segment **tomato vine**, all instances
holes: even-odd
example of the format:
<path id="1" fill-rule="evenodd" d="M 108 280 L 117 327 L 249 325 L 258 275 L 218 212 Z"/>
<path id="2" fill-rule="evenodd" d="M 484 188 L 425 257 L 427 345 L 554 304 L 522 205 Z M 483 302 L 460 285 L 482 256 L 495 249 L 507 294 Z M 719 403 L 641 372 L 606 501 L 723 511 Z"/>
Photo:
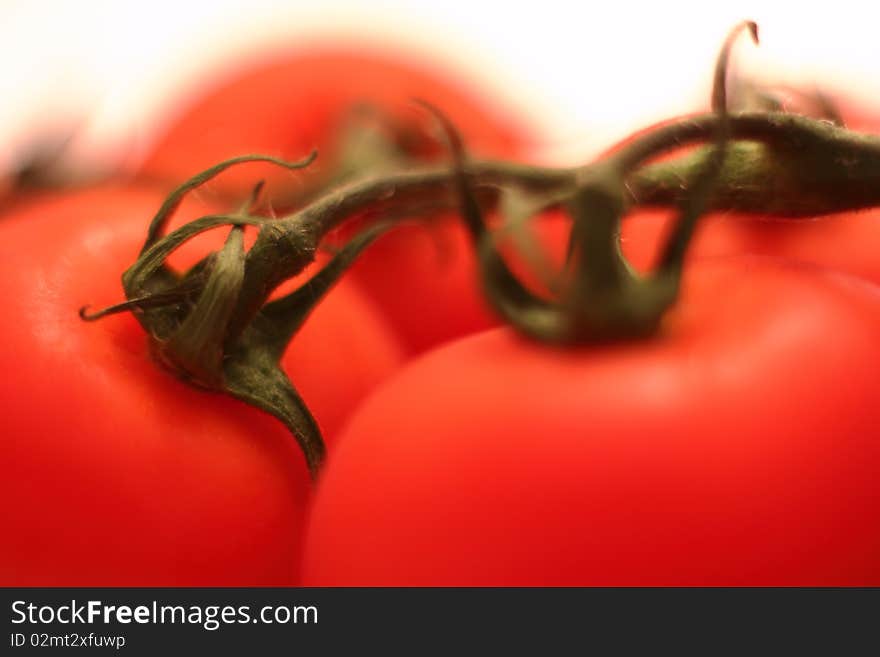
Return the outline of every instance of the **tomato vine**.
<path id="1" fill-rule="evenodd" d="M 736 35 L 746 28 L 757 43 L 757 25 L 745 21 L 731 32 L 717 61 L 711 113 L 668 122 L 641 134 L 615 152 L 578 168 L 545 168 L 507 162 L 468 159 L 454 126 L 434 109 L 451 146 L 452 166 L 393 161 L 329 185 L 277 220 L 255 212 L 260 187 L 237 211 L 203 217 L 165 234 L 168 222 L 186 195 L 230 167 L 248 161 L 265 161 L 290 169 L 308 167 L 316 154 L 294 163 L 259 155 L 245 155 L 219 164 L 190 179 L 171 194 L 150 223 L 140 257 L 122 276 L 127 301 L 95 313 L 81 312 L 83 319 L 96 319 L 113 312 L 132 311 L 149 334 L 156 360 L 193 384 L 232 395 L 270 413 L 283 422 L 299 442 L 314 477 L 325 455 L 320 432 L 306 405 L 278 363 L 285 347 L 309 314 L 364 248 L 396 224 L 395 219 L 458 206 L 478 255 L 485 290 L 490 303 L 507 322 L 525 334 L 545 342 L 567 343 L 650 336 L 676 298 L 685 254 L 698 219 L 710 209 L 757 211 L 800 217 L 880 204 L 880 138 L 854 132 L 826 120 L 772 111 L 729 112 L 725 80 L 729 53 Z M 550 300 L 530 291 L 507 266 L 482 215 L 488 207 L 514 208 L 526 217 L 554 207 L 566 209 L 572 220 L 565 290 Z M 648 205 L 678 207 L 677 227 L 665 245 L 658 268 L 648 276 L 637 274 L 619 251 L 620 220 L 631 208 Z M 379 218 L 345 244 L 319 272 L 290 294 L 269 300 L 275 289 L 310 266 L 331 230 L 365 210 Z M 184 273 L 167 267 L 166 258 L 190 238 L 217 227 L 230 227 L 226 245 Z M 679 157 L 652 163 L 652 159 L 690 144 L 703 145 Z M 257 226 L 257 239 L 249 251 L 244 248 L 243 226 Z"/>

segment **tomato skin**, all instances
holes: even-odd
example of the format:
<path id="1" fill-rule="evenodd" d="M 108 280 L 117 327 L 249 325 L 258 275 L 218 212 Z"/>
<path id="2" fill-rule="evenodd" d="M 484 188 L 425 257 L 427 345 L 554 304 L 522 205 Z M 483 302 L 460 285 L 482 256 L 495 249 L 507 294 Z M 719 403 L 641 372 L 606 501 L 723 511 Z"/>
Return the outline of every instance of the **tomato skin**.
<path id="1" fill-rule="evenodd" d="M 324 471 L 310 514 L 303 579 L 305 585 L 871 585 L 880 583 L 880 511 L 875 502 L 880 461 L 880 380 L 875 365 L 880 355 L 880 288 L 834 273 L 757 259 L 695 263 L 688 273 L 682 299 L 655 340 L 567 351 L 528 343 L 505 329 L 492 330 L 436 349 L 399 372 L 358 409 Z"/>
<path id="2" fill-rule="evenodd" d="M 144 174 L 176 182 L 228 157 L 256 151 L 298 160 L 316 147 L 320 156 L 307 170 L 292 173 L 254 164 L 231 171 L 206 187 L 205 195 L 216 189 L 232 190 L 244 198 L 258 178 L 268 179 L 267 198 L 304 188 L 334 170 L 334 149 L 346 116 L 358 102 L 371 104 L 390 121 L 407 125 L 432 146 L 426 159 L 440 164 L 449 160 L 434 117 L 413 102 L 417 98 L 439 107 L 457 126 L 474 156 L 508 158 L 524 151 L 531 134 L 525 123 L 482 91 L 459 80 L 450 72 L 381 52 L 353 51 L 329 47 L 284 55 L 228 77 L 190 106 L 163 134 L 141 167 Z M 350 275 L 390 322 L 408 351 L 415 354 L 443 341 L 497 324 L 475 285 L 476 269 L 466 234 L 452 213 L 430 221 L 401 227 L 380 239 L 358 259 Z"/>
<path id="3" fill-rule="evenodd" d="M 880 249 L 880 208 L 868 208 L 861 210 L 804 218 L 782 218 L 773 216 L 727 212 L 709 213 L 701 219 L 687 257 L 691 261 L 702 258 L 743 254 L 774 256 L 798 262 L 815 264 L 862 277 L 880 284 L 880 260 L 876 255 Z M 656 264 L 660 244 L 664 243 L 676 219 L 670 210 L 653 208 L 638 210 L 624 220 L 621 232 L 622 250 L 631 263 L 641 271 L 651 270 Z"/>
<path id="4" fill-rule="evenodd" d="M 437 147 L 434 157 L 441 161 L 446 157 L 442 142 L 432 129 L 436 121 L 413 101 L 419 99 L 436 105 L 457 125 L 473 152 L 486 156 L 508 156 L 522 150 L 529 134 L 523 120 L 476 88 L 456 79 L 455 75 L 407 55 L 408 63 L 402 63 L 403 55 L 329 46 L 282 54 L 220 77 L 215 84 L 174 117 L 139 167 L 141 172 L 174 180 L 183 179 L 222 160 L 252 151 L 297 159 L 318 148 L 319 158 L 305 174 L 280 173 L 288 184 L 298 176 L 333 168 L 332 156 L 342 123 L 356 105 L 366 103 L 375 108 L 389 120 L 419 125 Z M 231 172 L 217 183 L 247 194 L 253 185 L 254 175 Z"/>
<path id="5" fill-rule="evenodd" d="M 289 585 L 297 583 L 303 516 L 311 487 L 301 451 L 282 425 L 273 418 L 227 396 L 194 389 L 161 369 L 151 360 L 144 331 L 130 314 L 111 316 L 91 324 L 81 321 L 76 310 L 87 302 L 97 307 L 122 300 L 120 274 L 136 257 L 149 219 L 163 199 L 158 192 L 106 187 L 47 198 L 18 209 L 0 228 L 0 266 L 5 308 L 0 324 L 2 338 L 0 394 L 4 405 L 2 501 L 5 539 L 0 547 L 0 581 L 3 585 L 148 586 Z M 382 322 L 356 290 L 343 284 L 320 306 L 304 330 L 305 359 L 297 343 L 285 356 L 290 374 L 331 439 L 349 408 L 398 363 L 400 353 Z"/>

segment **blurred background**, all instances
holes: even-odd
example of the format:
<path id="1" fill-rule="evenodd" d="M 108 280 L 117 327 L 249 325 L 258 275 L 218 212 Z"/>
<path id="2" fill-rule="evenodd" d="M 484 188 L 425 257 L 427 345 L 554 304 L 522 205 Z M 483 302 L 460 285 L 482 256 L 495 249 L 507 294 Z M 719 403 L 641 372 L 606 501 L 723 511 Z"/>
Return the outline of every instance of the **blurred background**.
<path id="1" fill-rule="evenodd" d="M 448 0 L 444 2 L 225 0 L 200 1 L 0 0 L 0 46 L 4 55 L 0 75 L 0 174 L 13 170 L 38 149 L 65 143 L 60 163 L 69 170 L 133 169 L 160 133 L 199 94 L 233 72 L 282 51 L 304 51 L 318 44 L 339 43 L 388 51 L 404 59 L 445 67 L 507 105 L 537 129 L 535 158 L 564 164 L 587 158 L 637 128 L 664 117 L 705 107 L 714 56 L 728 29 L 743 18 L 758 20 L 763 44 L 757 49 L 742 41 L 734 54 L 739 73 L 779 82 L 840 90 L 868 108 L 880 109 L 880 45 L 876 39 L 878 11 L 866 2 L 837 1 L 833 3 L 745 2 L 580 3 L 551 0 L 524 3 Z"/>

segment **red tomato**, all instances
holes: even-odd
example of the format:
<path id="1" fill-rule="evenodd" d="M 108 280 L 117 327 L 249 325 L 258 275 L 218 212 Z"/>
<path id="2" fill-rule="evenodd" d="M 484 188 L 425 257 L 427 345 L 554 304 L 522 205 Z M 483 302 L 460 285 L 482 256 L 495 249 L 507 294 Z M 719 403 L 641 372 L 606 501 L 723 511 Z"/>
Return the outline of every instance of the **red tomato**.
<path id="1" fill-rule="evenodd" d="M 453 74 L 424 65 L 406 64 L 389 55 L 328 49 L 295 53 L 236 74 L 214 88 L 185 111 L 161 137 L 143 165 L 143 172 L 176 182 L 226 158 L 255 151 L 297 160 L 316 147 L 320 155 L 310 169 L 292 174 L 254 165 L 230 172 L 207 187 L 221 185 L 245 197 L 256 177 L 268 177 L 270 198 L 283 187 L 299 189 L 334 169 L 334 150 L 345 118 L 357 103 L 369 103 L 393 121 L 407 126 L 426 158 L 441 164 L 449 159 L 433 117 L 412 102 L 417 98 L 430 102 L 444 111 L 463 134 L 470 152 L 479 156 L 509 157 L 523 150 L 528 132 L 521 121 L 480 90 L 455 79 Z M 420 351 L 438 342 L 496 324 L 475 287 L 475 265 L 463 230 L 451 216 L 425 225 L 406 226 L 383 237 L 360 257 L 351 275 L 388 318 L 410 351 Z"/>
<path id="2" fill-rule="evenodd" d="M 332 156 L 343 122 L 358 104 L 371 105 L 389 119 L 426 132 L 412 136 L 442 146 L 441 138 L 433 131 L 434 119 L 412 102 L 416 99 L 425 100 L 442 109 L 458 127 L 475 153 L 504 157 L 520 150 L 527 139 L 524 123 L 483 92 L 455 78 L 454 74 L 423 63 L 402 63 L 399 57 L 374 52 L 345 50 L 337 47 L 287 54 L 227 75 L 174 119 L 141 165 L 141 171 L 177 181 L 230 157 L 254 151 L 296 160 L 317 147 L 321 155 L 310 172 L 333 166 L 328 156 Z M 231 172 L 217 182 L 226 187 L 237 185 L 246 194 L 253 185 L 253 176 Z M 447 156 L 443 148 L 432 148 L 433 157 L 442 161 Z"/>
<path id="3" fill-rule="evenodd" d="M 682 297 L 655 339 L 574 350 L 546 348 L 500 328 L 457 341 L 419 358 L 371 396 L 353 417 L 320 479 L 307 531 L 304 572 L 305 585 L 880 585 L 880 507 L 876 503 L 880 453 L 880 287 L 826 270 L 752 258 L 695 263 L 687 274 Z"/>
<path id="4" fill-rule="evenodd" d="M 0 585 L 287 585 L 296 583 L 303 515 L 309 491 L 305 462 L 294 440 L 276 420 L 231 398 L 194 389 L 162 370 L 149 358 L 145 333 L 130 314 L 111 316 L 93 324 L 80 321 L 76 310 L 88 302 L 97 307 L 122 300 L 120 273 L 134 261 L 148 221 L 163 199 L 156 192 L 106 188 L 47 198 L 24 205 L 2 220 L 0 250 L 4 305 L 0 328 L 2 338 L 0 396 L 3 400 L 3 476 L 0 480 L 4 537 L 0 551 Z M 321 304 L 284 358 L 286 367 L 331 439 L 349 409 L 398 362 L 398 349 L 371 305 L 351 286 L 343 283 Z"/>
<path id="5" fill-rule="evenodd" d="M 875 103 L 867 104 L 863 100 L 859 100 L 839 94 L 835 94 L 831 97 L 837 106 L 845 127 L 852 130 L 870 134 L 880 134 L 880 105 Z"/>
<path id="6" fill-rule="evenodd" d="M 780 256 L 793 261 L 816 264 L 858 275 L 880 283 L 880 207 L 807 218 L 783 218 L 771 216 L 726 212 L 709 213 L 701 219 L 687 258 L 691 259 L 736 254 L 758 254 Z M 654 267 L 659 245 L 664 241 L 675 219 L 672 211 L 660 209 L 638 210 L 623 222 L 621 234 L 623 252 L 637 269 L 644 270 Z"/>

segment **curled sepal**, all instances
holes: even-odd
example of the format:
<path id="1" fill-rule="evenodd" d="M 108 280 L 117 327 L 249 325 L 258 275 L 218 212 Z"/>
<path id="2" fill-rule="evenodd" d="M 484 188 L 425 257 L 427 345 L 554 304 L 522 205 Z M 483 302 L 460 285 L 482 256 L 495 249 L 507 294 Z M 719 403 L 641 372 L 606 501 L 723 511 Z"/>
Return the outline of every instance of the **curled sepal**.
<path id="1" fill-rule="evenodd" d="M 734 44 L 741 32 L 748 31 L 752 40 L 755 44 L 759 43 L 758 27 L 756 22 L 748 20 L 736 25 L 728 34 L 723 44 L 715 65 L 711 98 L 711 110 L 716 113 L 727 112 L 727 86 L 726 82 L 729 65 L 730 53 Z"/>
<path id="2" fill-rule="evenodd" d="M 264 306 L 233 345 L 227 345 L 223 369 L 223 391 L 271 414 L 283 422 L 295 437 L 303 452 L 312 476 L 316 476 L 324 456 L 325 448 L 319 427 L 280 366 L 280 360 L 288 344 L 305 320 L 338 281 L 359 254 L 380 235 L 393 226 L 393 222 L 379 222 L 361 232 L 344 245 L 330 261 L 305 283 L 294 291 Z"/>
<path id="3" fill-rule="evenodd" d="M 281 421 L 295 438 L 303 453 L 312 479 L 316 478 L 324 459 L 326 451 L 318 424 L 286 375 L 269 352 L 260 348 L 249 349 L 245 347 L 230 355 L 224 362 L 225 391 L 232 396 L 272 415 Z"/>
<path id="4" fill-rule="evenodd" d="M 90 306 L 86 305 L 79 309 L 79 317 L 85 321 L 95 321 L 104 317 L 122 312 L 139 311 L 162 308 L 189 302 L 202 289 L 204 282 L 200 275 L 193 275 L 184 279 L 167 291 L 148 294 L 106 307 L 97 311 L 89 312 Z"/>
<path id="5" fill-rule="evenodd" d="M 531 292 L 513 273 L 500 253 L 484 220 L 482 212 L 471 184 L 465 174 L 465 155 L 463 142 L 455 126 L 439 109 L 425 102 L 421 102 L 438 120 L 446 135 L 453 161 L 452 177 L 461 215 L 476 250 L 481 279 L 486 299 L 500 317 L 520 331 L 540 341 L 551 342 L 565 341 L 570 332 L 567 320 L 552 303 Z"/>
<path id="6" fill-rule="evenodd" d="M 287 345 L 318 304 L 341 278 L 361 252 L 382 234 L 396 225 L 394 221 L 379 221 L 357 234 L 338 250 L 329 262 L 300 287 L 284 296 L 268 303 L 260 310 L 261 326 L 271 327 L 271 335 L 267 335 L 263 341 L 267 348 L 279 359 Z"/>
<path id="7" fill-rule="evenodd" d="M 719 181 L 731 132 L 727 101 L 727 87 L 726 82 L 730 53 L 736 39 L 742 31 L 747 30 L 756 44 L 758 43 L 758 27 L 754 21 L 744 21 L 732 29 L 722 47 L 716 63 L 712 93 L 712 110 L 718 117 L 713 147 L 680 206 L 678 221 L 662 252 L 658 271 L 660 275 L 670 274 L 679 279 L 686 251 L 694 232 L 699 217 L 708 209 L 711 196 Z"/>
<path id="8" fill-rule="evenodd" d="M 164 268 L 165 261 L 178 247 L 199 234 L 211 229 L 224 226 L 242 226 L 249 225 L 260 226 L 268 222 L 266 218 L 234 214 L 207 215 L 184 225 L 159 240 L 146 250 L 130 268 L 123 273 L 122 281 L 126 294 L 129 298 L 141 296 L 153 286 L 154 278 L 158 273 L 166 280 L 169 273 Z"/>
<path id="9" fill-rule="evenodd" d="M 150 223 L 145 242 L 141 250 L 142 254 L 148 250 L 160 237 L 164 233 L 165 227 L 188 193 L 201 186 L 232 166 L 250 162 L 268 162 L 292 170 L 304 168 L 311 164 L 317 156 L 316 150 L 300 161 L 289 161 L 266 155 L 252 154 L 235 157 L 219 163 L 197 174 L 176 188 L 166 199 Z"/>
<path id="10" fill-rule="evenodd" d="M 168 339 L 154 342 L 154 352 L 163 364 L 195 383 L 208 388 L 215 389 L 223 385 L 222 365 L 227 326 L 237 303 L 245 271 L 245 256 L 242 227 L 233 227 L 223 249 L 210 262 L 206 281 L 196 303 L 181 324 Z"/>
<path id="11" fill-rule="evenodd" d="M 536 195 L 515 187 L 505 187 L 500 190 L 499 212 L 503 223 L 493 233 L 496 244 L 502 243 L 509 235 L 515 248 L 540 283 L 551 292 L 558 291 L 561 284 L 560 274 L 553 265 L 546 251 L 535 234 L 531 219 L 560 204 L 562 200 L 559 195 Z"/>

